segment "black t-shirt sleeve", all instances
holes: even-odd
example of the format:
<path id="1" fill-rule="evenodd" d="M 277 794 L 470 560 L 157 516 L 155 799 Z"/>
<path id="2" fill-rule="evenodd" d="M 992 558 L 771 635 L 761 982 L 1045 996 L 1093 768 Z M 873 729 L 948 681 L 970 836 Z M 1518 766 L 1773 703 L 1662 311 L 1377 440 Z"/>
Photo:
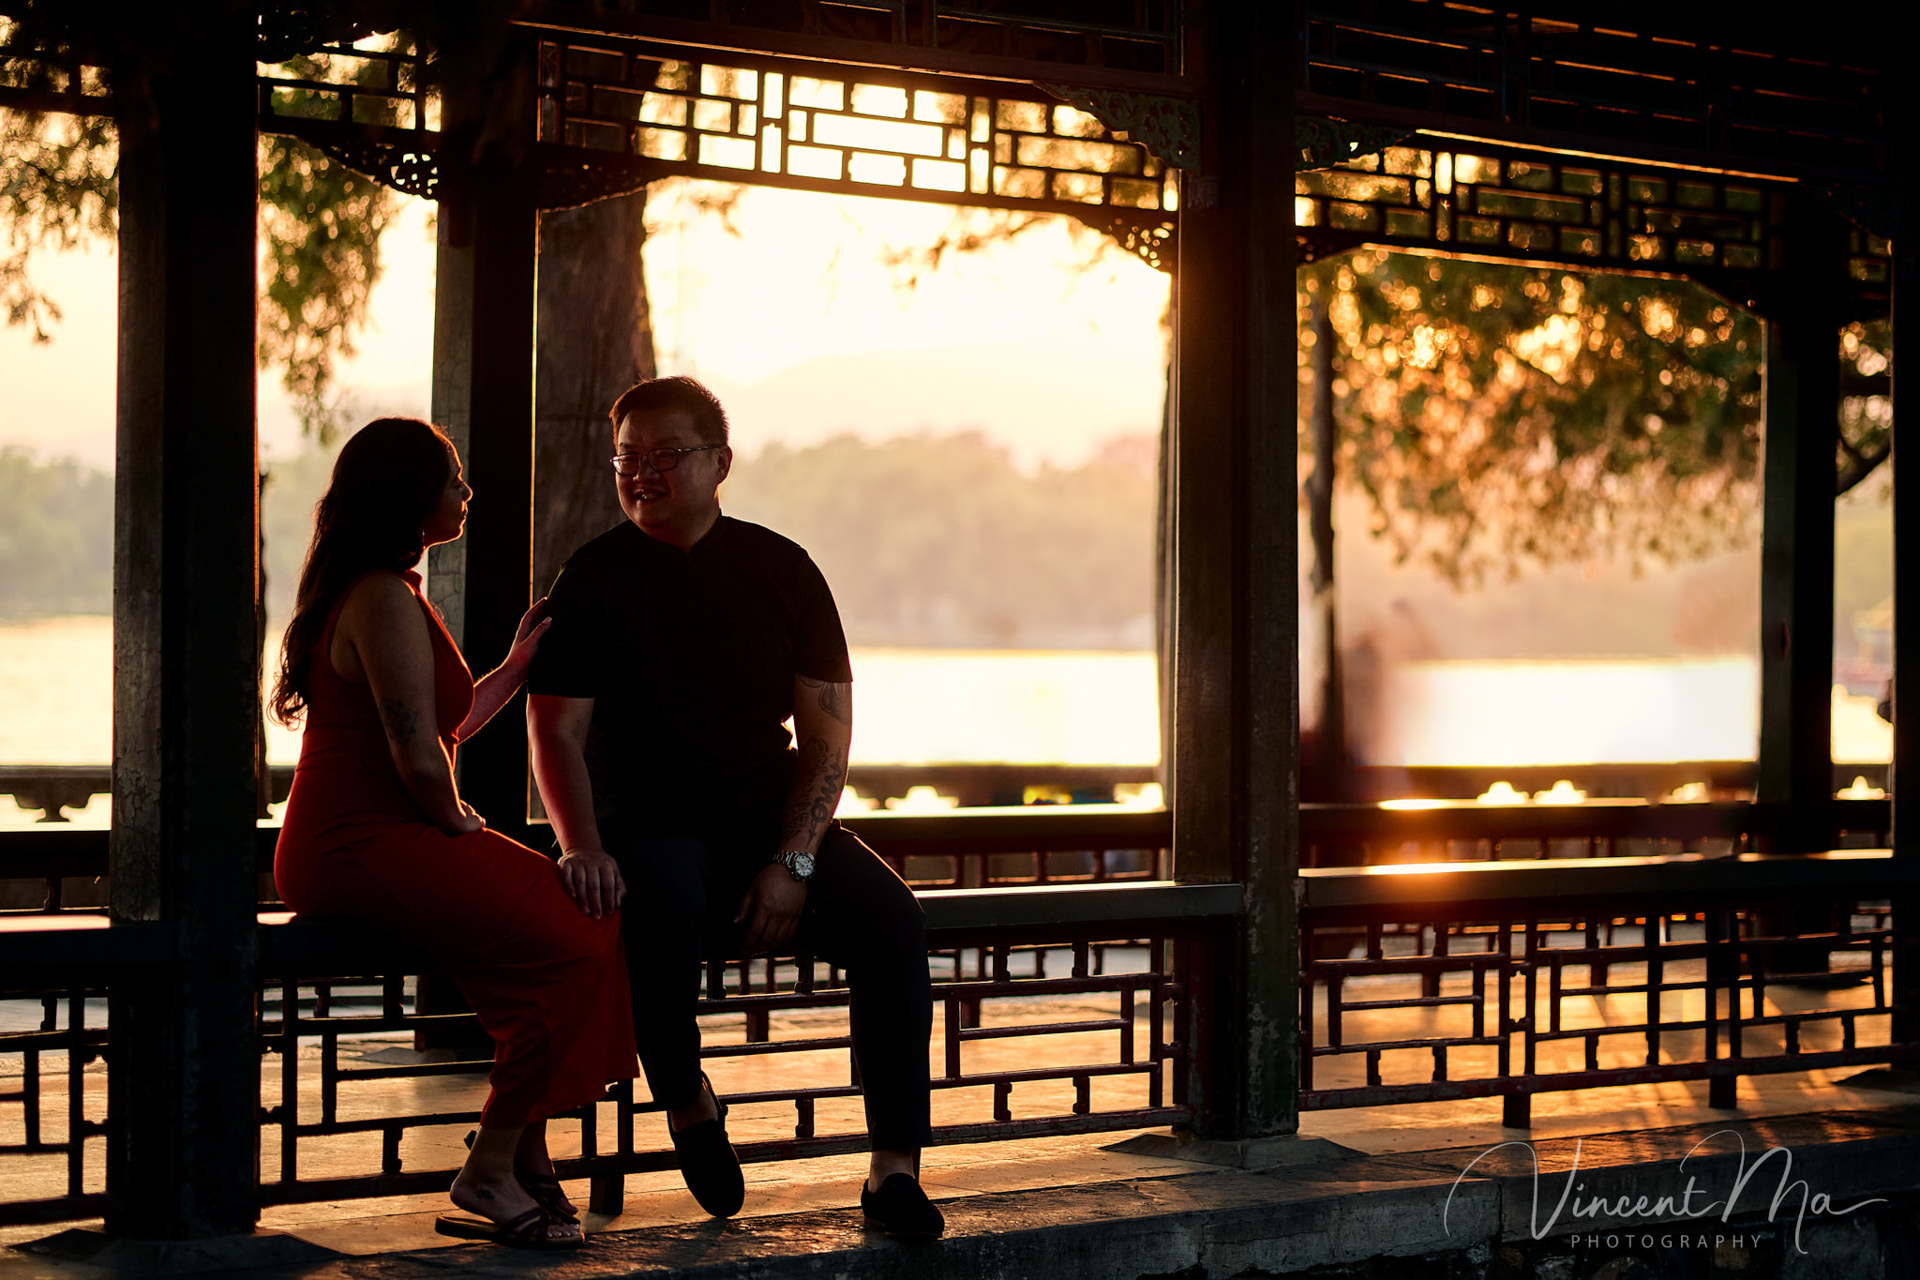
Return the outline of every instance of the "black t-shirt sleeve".
<path id="1" fill-rule="evenodd" d="M 797 624 L 793 654 L 796 675 L 835 683 L 850 683 L 852 678 L 848 649 L 837 608 L 824 577 L 810 557 L 802 555 L 797 570 Z"/>
<path id="2" fill-rule="evenodd" d="M 600 682 L 610 669 L 602 654 L 610 622 L 604 615 L 603 600 L 590 567 L 569 560 L 548 595 L 548 614 L 553 623 L 541 641 L 530 669 L 527 686 L 530 693 L 566 697 L 599 697 Z"/>

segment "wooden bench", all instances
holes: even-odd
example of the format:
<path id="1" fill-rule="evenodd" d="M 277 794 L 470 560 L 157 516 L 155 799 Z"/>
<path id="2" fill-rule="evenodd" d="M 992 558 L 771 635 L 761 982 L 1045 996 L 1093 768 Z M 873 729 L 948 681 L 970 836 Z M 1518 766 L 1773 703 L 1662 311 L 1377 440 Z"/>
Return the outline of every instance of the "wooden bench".
<path id="1" fill-rule="evenodd" d="M 933 891 L 918 895 L 927 916 L 929 951 L 1016 945 L 1060 946 L 1128 938 L 1189 934 L 1232 919 L 1242 910 L 1240 885 L 1188 885 L 1154 882 Z M 263 986 L 435 971 L 430 959 L 411 943 L 356 923 L 296 916 L 286 912 L 260 913 L 260 979 Z M 566 1161 L 562 1175 L 591 1179 L 591 1204 L 597 1212 L 618 1212 L 632 1156 L 597 1154 L 588 1146 L 581 1159 Z M 387 1194 L 422 1189 L 445 1175 L 399 1173 L 397 1138 L 384 1134 L 386 1174 L 347 1194 Z M 324 1183 L 271 1186 L 274 1195 L 344 1194 Z M 369 1022 L 385 1027 L 398 1022 L 398 990 L 390 982 L 382 997 L 388 1013 Z M 483 1062 L 410 1068 L 387 1067 L 374 1074 L 389 1075 L 405 1071 L 483 1070 Z M 767 1039 L 766 1010 L 748 1010 L 749 1041 Z M 786 1158 L 781 1143 L 763 1143 L 757 1158 Z M 815 1140 L 849 1151 L 857 1146 L 855 1139 L 837 1137 Z M 780 995 L 771 1000 L 818 1004 L 818 996 Z M 755 982 L 743 1004 L 770 999 Z M 293 1036 L 313 1035 L 304 1017 L 296 1017 Z M 442 1017 L 407 1017 L 407 1026 L 442 1022 Z M 269 1123 L 283 1123 L 291 1118 L 276 1110 L 269 1113 Z M 297 993 L 284 989 L 281 1006 Z M 959 1026 L 970 1026 L 963 1009 Z M 345 1020 L 329 1021 L 336 1032 Z"/>

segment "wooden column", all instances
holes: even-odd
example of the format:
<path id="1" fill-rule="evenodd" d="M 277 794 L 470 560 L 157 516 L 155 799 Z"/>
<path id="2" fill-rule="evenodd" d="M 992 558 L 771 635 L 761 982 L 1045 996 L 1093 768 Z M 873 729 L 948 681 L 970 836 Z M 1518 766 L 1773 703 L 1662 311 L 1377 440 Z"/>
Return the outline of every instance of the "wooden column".
<path id="1" fill-rule="evenodd" d="M 608 412 L 616 398 L 635 382 L 656 376 L 651 320 L 642 267 L 647 192 L 643 189 L 578 208 L 541 214 L 537 290 L 536 453 L 532 594 L 537 598 L 549 589 L 560 567 L 578 547 L 624 520 L 608 461 L 615 450 Z"/>
<path id="2" fill-rule="evenodd" d="M 460 450 L 474 494 L 464 538 L 429 553 L 428 592 L 476 674 L 503 660 L 529 601 L 533 465 L 535 273 L 537 229 L 533 174 L 527 164 L 528 138 L 518 126 L 533 118 L 531 103 L 517 109 L 502 102 L 528 87 L 525 79 L 505 75 L 469 87 L 449 86 L 445 110 L 450 125 L 440 153 L 442 192 L 438 237 L 432 413 Z M 462 794 L 497 831 L 522 840 L 527 836 L 528 753 L 518 696 L 487 730 L 459 749 L 458 774 Z M 493 129 L 482 129 L 491 110 Z M 477 154 L 477 138 L 489 139 Z"/>
<path id="3" fill-rule="evenodd" d="M 1831 718 L 1835 459 L 1839 388 L 1839 335 L 1844 309 L 1846 230 L 1839 216 L 1797 192 L 1789 197 L 1788 230 L 1779 286 L 1767 296 L 1764 409 L 1765 439 L 1762 587 L 1761 729 L 1757 799 L 1792 804 L 1801 821 L 1782 834 L 1783 851 L 1826 847 L 1831 841 Z"/>
<path id="4" fill-rule="evenodd" d="M 1911 866 L 1920 856 L 1920 782 L 1902 782 L 1920 778 L 1920 713 L 1901 714 L 1901 706 L 1920 707 L 1920 675 L 1905 683 L 1904 673 L 1920 673 L 1920 554 L 1901 554 L 1901 530 L 1920 538 L 1920 481 L 1902 486 L 1897 479 L 1903 444 L 1911 444 L 1911 472 L 1920 477 L 1920 395 L 1915 395 L 1915 417 L 1903 435 L 1897 408 L 1899 394 L 1908 382 L 1896 342 L 1893 352 L 1891 393 L 1895 400 L 1893 451 L 1896 481 L 1893 488 L 1894 621 L 1893 640 L 1894 699 L 1893 752 L 1889 789 L 1892 799 L 1894 855 Z M 1909 95 L 1896 99 L 1896 116 L 1890 132 L 1896 150 L 1895 193 L 1898 222 L 1892 227 L 1893 273 L 1891 329 L 1902 309 L 1920 314 L 1920 183 L 1916 177 L 1916 145 L 1912 129 L 1920 123 Z M 1898 1042 L 1920 1039 L 1920 918 L 1920 895 L 1906 890 L 1893 898 L 1896 945 L 1893 970 L 1893 1038 Z M 1913 663 L 1904 663 L 1900 655 L 1909 651 L 1915 654 Z"/>
<path id="5" fill-rule="evenodd" d="M 1761 719 L 1756 799 L 1787 804 L 1789 816 L 1770 847 L 1776 853 L 1827 848 L 1833 840 L 1832 718 L 1835 479 L 1839 401 L 1839 332 L 1844 315 L 1846 231 L 1839 217 L 1800 191 L 1788 195 L 1785 259 L 1765 300 L 1764 428 L 1765 441 L 1761 608 Z M 1830 921 L 1825 903 L 1768 912 L 1758 920 L 1761 931 L 1779 935 L 1822 931 Z M 1827 950 L 1814 944 L 1777 948 L 1766 959 L 1775 973 L 1825 970 Z M 1709 1082 L 1709 1106 L 1734 1108 L 1737 1081 L 1723 1076 Z"/>
<path id="6" fill-rule="evenodd" d="M 115 987 L 111 995 L 109 1228 L 118 1233 L 151 1238 L 189 1238 L 247 1231 L 257 1219 L 258 1051 L 255 1028 L 255 737 L 258 730 L 258 670 L 255 629 L 257 530 L 254 334 L 256 197 L 253 9 L 226 4 L 165 4 L 139 14 L 114 77 L 120 151 L 119 324 L 115 533 L 113 814 L 111 911 L 115 922 L 161 922 L 173 940 L 175 958 Z"/>
<path id="7" fill-rule="evenodd" d="M 1288 6 L 1217 6 L 1190 48 L 1207 77 L 1201 172 L 1183 174 L 1175 316 L 1174 429 L 1176 572 L 1173 807 L 1176 877 L 1187 882 L 1241 882 L 1246 915 L 1201 979 L 1202 1018 L 1195 1030 L 1193 1096 L 1200 1136 L 1240 1140 L 1292 1133 L 1297 1123 L 1297 932 L 1294 890 L 1297 865 L 1298 633 L 1292 80 Z"/>

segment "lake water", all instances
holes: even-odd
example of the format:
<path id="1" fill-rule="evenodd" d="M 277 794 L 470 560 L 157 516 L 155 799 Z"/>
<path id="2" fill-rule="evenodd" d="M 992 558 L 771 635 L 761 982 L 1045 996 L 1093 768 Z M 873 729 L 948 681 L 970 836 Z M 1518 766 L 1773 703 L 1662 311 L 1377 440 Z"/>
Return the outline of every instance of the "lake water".
<path id="1" fill-rule="evenodd" d="M 1382 690 L 1387 716 L 1373 754 L 1382 765 L 1476 765 L 1752 759 L 1758 733 L 1758 671 L 1752 659 L 1730 658 L 1408 663 L 1390 673 Z M 1148 764 L 1158 760 L 1155 661 L 1152 652 L 855 649 L 855 762 L 863 764 L 981 761 Z M 103 764 L 111 757 L 111 625 L 107 617 L 79 616 L 0 624 L 0 764 Z M 1883 762 L 1890 758 L 1890 728 L 1874 715 L 1872 697 L 1854 698 L 1835 687 L 1834 754 L 1841 762 Z M 290 764 L 298 757 L 298 733 L 269 725 L 268 759 Z M 0 798 L 0 826 L 31 820 Z M 107 803 L 101 798 L 85 817 L 101 821 Z"/>
<path id="2" fill-rule="evenodd" d="M 1090 764 L 1153 764 L 1159 756 L 1154 655 L 1150 652 L 855 649 L 855 764 L 991 761 Z M 111 756 L 111 624 L 107 617 L 79 616 L 0 624 L 0 764 L 104 764 Z M 268 722 L 268 760 L 291 765 L 298 757 L 299 734 Z M 0 826 L 32 820 L 0 796 Z M 71 811 L 81 820 L 100 820 L 107 802 L 98 798 L 87 812 Z"/>

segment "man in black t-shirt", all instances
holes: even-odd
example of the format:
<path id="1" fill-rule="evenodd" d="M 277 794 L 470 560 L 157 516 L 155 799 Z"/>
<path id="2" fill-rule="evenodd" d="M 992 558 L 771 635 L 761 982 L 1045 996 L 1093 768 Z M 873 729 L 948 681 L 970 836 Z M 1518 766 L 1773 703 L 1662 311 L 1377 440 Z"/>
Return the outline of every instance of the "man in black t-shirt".
<path id="1" fill-rule="evenodd" d="M 700 1067 L 696 1003 L 702 957 L 799 949 L 829 959 L 848 973 L 854 1053 L 859 1066 L 874 1156 L 860 1202 L 875 1225 L 905 1237 L 939 1235 L 944 1222 L 917 1185 L 918 1153 L 929 1137 L 927 1048 L 931 1001 L 921 909 L 901 879 L 833 818 L 846 778 L 851 729 L 851 674 L 843 632 L 828 585 L 804 549 L 768 529 L 721 515 L 716 490 L 732 468 L 724 410 L 703 386 L 689 378 L 660 378 L 633 386 L 614 404 L 616 488 L 627 520 L 569 558 L 548 598 L 552 626 L 530 675 L 528 712 L 536 779 L 561 848 L 562 878 L 584 909 L 597 916 L 622 904 L 639 1054 L 655 1099 L 663 1106 L 689 1188 L 708 1212 L 724 1217 L 740 1208 L 745 1184 L 723 1128 L 725 1112 Z"/>

